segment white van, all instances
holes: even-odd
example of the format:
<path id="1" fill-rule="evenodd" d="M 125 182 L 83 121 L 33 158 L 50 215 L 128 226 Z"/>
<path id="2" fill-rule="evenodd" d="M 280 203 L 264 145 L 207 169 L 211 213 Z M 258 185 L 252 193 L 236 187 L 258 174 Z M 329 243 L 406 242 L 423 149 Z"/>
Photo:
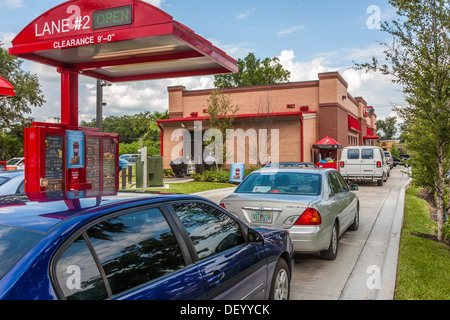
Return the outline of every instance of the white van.
<path id="1" fill-rule="evenodd" d="M 390 170 L 389 166 L 387 163 L 384 152 L 380 147 L 370 146 L 351 146 L 343 149 L 340 162 L 339 160 L 340 173 L 347 181 L 351 180 L 362 181 L 377 181 L 378 185 L 382 186 L 389 176 Z"/>

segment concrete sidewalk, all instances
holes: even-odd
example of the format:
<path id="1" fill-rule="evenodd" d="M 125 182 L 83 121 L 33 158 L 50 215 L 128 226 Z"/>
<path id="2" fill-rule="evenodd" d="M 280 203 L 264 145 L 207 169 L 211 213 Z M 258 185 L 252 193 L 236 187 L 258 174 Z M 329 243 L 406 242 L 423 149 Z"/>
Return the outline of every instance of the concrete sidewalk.
<path id="1" fill-rule="evenodd" d="M 400 181 L 396 186 L 392 188 L 380 209 L 377 217 L 365 245 L 339 298 L 341 300 L 393 300 L 395 290 L 400 240 L 404 214 L 405 195 L 405 191 L 411 180 L 407 174 L 403 173 Z"/>
<path id="2" fill-rule="evenodd" d="M 314 254 L 308 255 L 297 255 L 291 286 L 291 299 L 296 300 L 393 300 L 395 289 L 400 238 L 403 219 L 405 196 L 405 190 L 411 181 L 404 167 L 392 170 L 391 177 L 384 187 L 379 187 L 374 184 L 362 184 L 357 194 L 362 202 L 360 210 L 360 227 L 358 231 L 345 233 L 340 240 L 340 252 L 336 261 L 323 261 Z M 234 188 L 201 192 L 195 194 L 209 199 L 217 203 L 223 198 L 232 192 Z"/>

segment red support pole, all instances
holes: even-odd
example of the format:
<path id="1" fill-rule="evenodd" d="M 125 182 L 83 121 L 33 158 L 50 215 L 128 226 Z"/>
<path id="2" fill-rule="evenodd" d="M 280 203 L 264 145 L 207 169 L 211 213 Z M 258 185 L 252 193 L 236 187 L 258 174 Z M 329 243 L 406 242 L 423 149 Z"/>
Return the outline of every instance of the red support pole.
<path id="1" fill-rule="evenodd" d="M 58 68 L 58 71 L 61 75 L 61 123 L 66 125 L 70 128 L 78 128 L 78 81 L 79 71 L 75 69 L 65 68 Z"/>

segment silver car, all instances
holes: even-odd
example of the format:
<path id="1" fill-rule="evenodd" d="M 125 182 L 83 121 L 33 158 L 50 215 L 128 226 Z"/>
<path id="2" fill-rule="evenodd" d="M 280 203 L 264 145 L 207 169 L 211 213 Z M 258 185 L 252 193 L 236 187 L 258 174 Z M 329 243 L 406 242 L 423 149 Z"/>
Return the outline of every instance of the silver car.
<path id="1" fill-rule="evenodd" d="M 0 173 L 0 196 L 6 195 L 21 194 L 25 193 L 24 187 L 25 189 L 24 182 L 24 170 L 18 171 L 8 171 Z"/>
<path id="2" fill-rule="evenodd" d="M 275 169 L 261 169 L 250 174 L 237 188 L 233 193 L 221 201 L 221 206 L 249 224 L 288 229 L 292 238 L 295 252 L 300 253 L 320 252 L 322 259 L 333 260 L 337 257 L 339 237 L 348 229 L 357 230 L 359 226 L 359 198 L 350 190 L 358 190 L 357 184 L 349 187 L 338 171 L 331 169 L 315 169 L 311 168 L 297 169 Z"/>

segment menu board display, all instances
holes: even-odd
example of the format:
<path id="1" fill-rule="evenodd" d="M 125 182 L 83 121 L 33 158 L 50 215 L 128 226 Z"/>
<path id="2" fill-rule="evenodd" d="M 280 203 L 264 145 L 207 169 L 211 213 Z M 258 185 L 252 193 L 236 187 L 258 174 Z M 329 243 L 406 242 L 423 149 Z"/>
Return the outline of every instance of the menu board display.
<path id="1" fill-rule="evenodd" d="M 45 136 L 45 179 L 47 180 L 46 187 L 45 185 L 47 191 L 58 191 L 63 190 L 63 177 L 64 171 L 63 154 L 63 150 L 64 136 Z"/>
<path id="2" fill-rule="evenodd" d="M 25 191 L 30 201 L 45 201 L 62 199 L 69 200 L 76 200 L 86 197 L 90 198 L 115 195 L 118 193 L 118 165 L 119 135 L 112 133 L 104 133 L 92 128 L 78 128 L 78 130 L 67 130 L 66 125 L 37 123 L 30 127 L 25 128 L 25 143 L 24 148 L 26 169 L 25 174 Z"/>
<path id="3" fill-rule="evenodd" d="M 44 188 L 47 193 L 50 197 L 60 197 L 64 190 L 64 158 L 63 160 L 64 136 L 46 135 L 45 138 L 45 177 L 40 179 L 40 186 Z"/>
<path id="4" fill-rule="evenodd" d="M 103 158 L 103 192 L 110 193 L 108 192 L 114 193 L 116 189 L 116 165 L 117 143 L 112 139 L 103 139 L 103 150 L 102 154 Z"/>
<path id="5" fill-rule="evenodd" d="M 66 138 L 67 144 L 66 148 L 67 156 L 67 168 L 70 169 L 84 168 L 85 164 L 85 133 L 81 131 L 76 131 L 66 130 Z"/>
<path id="6" fill-rule="evenodd" d="M 100 189 L 100 158 L 101 160 L 100 151 L 100 139 L 96 138 L 87 138 L 86 141 L 86 182 L 92 184 L 92 189 L 86 191 L 86 196 L 95 196 L 99 195 Z"/>

